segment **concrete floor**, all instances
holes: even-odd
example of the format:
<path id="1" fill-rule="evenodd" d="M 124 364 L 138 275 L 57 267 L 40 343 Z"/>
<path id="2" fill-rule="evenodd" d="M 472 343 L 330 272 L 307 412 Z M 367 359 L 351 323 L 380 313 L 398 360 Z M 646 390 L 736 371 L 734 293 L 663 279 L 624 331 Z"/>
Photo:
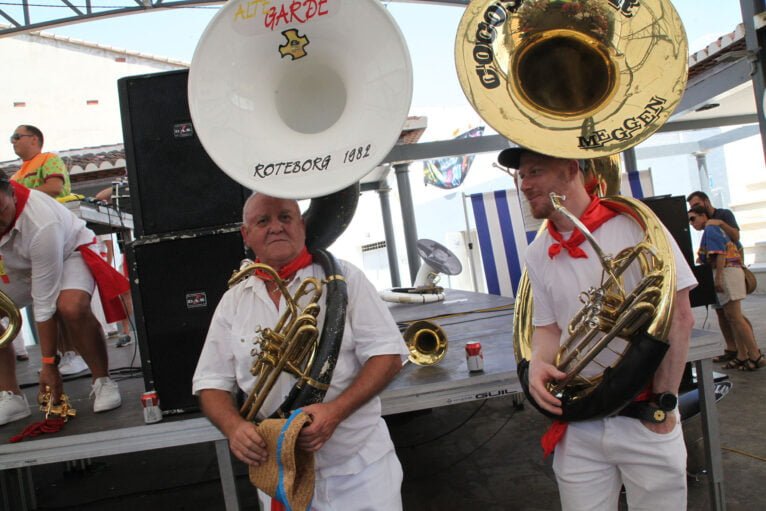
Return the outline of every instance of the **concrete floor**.
<path id="1" fill-rule="evenodd" d="M 560 510 L 556 486 L 549 460 L 542 460 L 539 439 L 548 421 L 529 406 L 517 410 L 510 398 L 495 398 L 434 409 L 430 411 L 389 417 L 388 422 L 404 469 L 405 479 L 402 491 L 406 510 Z M 76 510 L 224 510 L 213 445 L 199 445 L 189 448 L 176 448 L 97 458 L 73 464 L 52 464 L 31 469 L 39 509 Z M 732 391 L 718 403 L 727 510 L 737 511 L 766 509 L 766 442 L 763 437 L 763 428 L 766 423 L 766 369 L 751 373 L 724 370 L 733 383 Z M 752 321 L 761 347 L 766 349 L 766 295 L 752 295 L 744 301 L 744 310 Z M 689 478 L 689 510 L 710 510 L 706 475 Z M 245 467 L 239 464 L 235 466 L 242 510 L 257 510 L 254 493 L 247 480 Z M 718 329 L 714 312 L 696 308 L 697 328 Z M 143 383 L 138 379 L 133 381 L 138 387 Z M 128 357 L 128 351 L 121 351 L 121 356 Z M 7 426 L 0 431 L 5 438 Z"/>

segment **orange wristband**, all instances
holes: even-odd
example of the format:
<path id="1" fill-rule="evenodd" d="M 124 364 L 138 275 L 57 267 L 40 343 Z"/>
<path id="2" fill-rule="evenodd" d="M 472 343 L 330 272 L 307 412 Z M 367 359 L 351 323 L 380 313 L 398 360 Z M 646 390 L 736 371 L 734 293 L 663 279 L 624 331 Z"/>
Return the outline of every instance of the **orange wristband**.
<path id="1" fill-rule="evenodd" d="M 52 356 L 48 357 L 43 356 L 41 359 L 42 364 L 53 365 L 57 365 L 57 358 L 56 356 Z"/>

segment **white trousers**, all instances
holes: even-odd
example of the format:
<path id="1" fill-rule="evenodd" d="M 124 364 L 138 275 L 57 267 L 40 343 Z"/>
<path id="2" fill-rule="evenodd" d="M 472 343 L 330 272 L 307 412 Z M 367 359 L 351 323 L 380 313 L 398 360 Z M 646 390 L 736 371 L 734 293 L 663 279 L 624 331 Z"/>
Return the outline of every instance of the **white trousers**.
<path id="1" fill-rule="evenodd" d="M 563 511 L 617 511 L 621 486 L 625 485 L 628 506 L 631 511 L 648 510 L 661 510 L 676 511 L 686 509 L 687 499 L 686 472 L 686 451 L 680 421 L 669 434 L 657 434 L 649 430 L 637 419 L 619 416 L 603 419 L 569 424 L 566 434 L 555 450 L 553 468 L 557 479 Z"/>
<path id="2" fill-rule="evenodd" d="M 403 477 L 401 465 L 393 449 L 380 459 L 369 465 L 360 473 L 349 475 L 334 476 L 316 480 L 313 500 L 311 507 L 312 511 L 402 511 L 401 488 Z M 270 497 L 259 490 L 259 502 L 262 509 L 268 511 L 270 507 Z"/>

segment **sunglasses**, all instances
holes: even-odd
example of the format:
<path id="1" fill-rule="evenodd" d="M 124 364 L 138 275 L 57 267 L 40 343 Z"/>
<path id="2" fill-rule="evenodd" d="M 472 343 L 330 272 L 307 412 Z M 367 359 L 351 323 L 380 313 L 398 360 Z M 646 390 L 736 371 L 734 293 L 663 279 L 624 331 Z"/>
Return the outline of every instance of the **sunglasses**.
<path id="1" fill-rule="evenodd" d="M 27 134 L 22 134 L 14 133 L 14 134 L 10 136 L 10 141 L 13 142 L 20 140 L 23 137 L 31 137 L 35 135 Z"/>
<path id="2" fill-rule="evenodd" d="M 697 217 L 695 216 L 690 216 L 689 218 L 689 222 L 691 223 L 695 221 Z"/>

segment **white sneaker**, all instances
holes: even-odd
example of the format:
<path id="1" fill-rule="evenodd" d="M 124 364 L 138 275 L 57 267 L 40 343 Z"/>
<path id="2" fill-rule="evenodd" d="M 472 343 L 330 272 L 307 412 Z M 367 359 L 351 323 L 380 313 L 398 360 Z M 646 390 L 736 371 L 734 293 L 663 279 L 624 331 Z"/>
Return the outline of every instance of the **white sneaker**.
<path id="1" fill-rule="evenodd" d="M 119 348 L 129 345 L 133 343 L 133 340 L 131 336 L 126 334 L 124 334 L 119 337 L 117 342 L 115 346 Z"/>
<path id="2" fill-rule="evenodd" d="M 26 397 L 23 395 L 17 395 L 9 391 L 0 391 L 0 425 L 2 425 L 28 417 L 31 413 Z"/>
<path id="3" fill-rule="evenodd" d="M 66 351 L 63 355 L 59 364 L 59 371 L 62 376 L 74 375 L 86 371 L 88 367 L 84 360 L 80 355 L 73 351 Z"/>
<path id="4" fill-rule="evenodd" d="M 108 377 L 102 377 L 95 380 L 92 386 L 90 397 L 95 396 L 93 407 L 93 411 L 96 413 L 115 409 L 121 405 L 121 398 L 117 383 Z"/>

